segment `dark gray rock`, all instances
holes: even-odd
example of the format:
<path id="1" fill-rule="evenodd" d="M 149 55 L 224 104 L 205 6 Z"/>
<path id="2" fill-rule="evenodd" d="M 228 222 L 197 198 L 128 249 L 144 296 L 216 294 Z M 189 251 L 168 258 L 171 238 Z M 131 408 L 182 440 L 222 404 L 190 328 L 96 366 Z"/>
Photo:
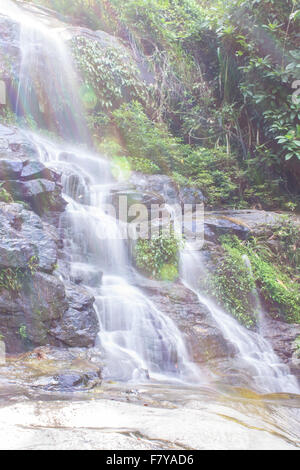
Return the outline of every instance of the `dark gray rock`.
<path id="1" fill-rule="evenodd" d="M 194 293 L 179 282 L 173 283 L 164 283 L 152 281 L 145 281 L 141 286 L 150 297 L 157 307 L 175 321 L 176 324 L 186 337 L 186 341 L 195 362 L 200 363 L 205 363 L 208 361 L 218 361 L 234 357 L 237 351 L 234 345 L 225 340 L 222 333 L 206 307 L 200 303 L 198 298 Z"/>
<path id="2" fill-rule="evenodd" d="M 195 187 L 189 187 L 185 186 L 187 187 L 181 187 L 179 191 L 179 198 L 182 205 L 192 205 L 201 204 L 205 202 L 205 198 L 201 190 Z"/>
<path id="3" fill-rule="evenodd" d="M 64 344 L 71 347 L 93 347 L 99 330 L 99 325 L 96 313 L 93 307 L 94 299 L 84 288 L 77 286 L 75 289 L 73 285 L 69 285 L 66 290 L 69 308 L 65 311 L 61 320 L 55 324 L 54 328 L 50 329 L 53 336 Z"/>
<path id="4" fill-rule="evenodd" d="M 15 260 L 15 267 L 19 267 L 23 268 L 27 267 L 29 259 L 36 255 L 39 268 L 43 271 L 51 273 L 56 265 L 57 259 L 57 246 L 59 238 L 55 228 L 50 226 L 42 221 L 38 215 L 25 209 L 22 204 L 8 204 L 0 203 L 0 233 L 3 239 L 0 244 L 9 248 L 16 255 L 18 245 L 19 247 L 19 258 Z M 6 253 L 2 252 L 2 258 L 4 259 Z"/>
<path id="5" fill-rule="evenodd" d="M 21 161 L 15 160 L 9 160 L 2 155 L 0 155 L 0 180 L 13 179 L 17 179 L 21 174 L 23 168 L 23 164 Z"/>
<path id="6" fill-rule="evenodd" d="M 220 235 L 227 234 L 236 235 L 243 239 L 247 238 L 250 234 L 255 235 L 259 235 L 263 233 L 268 233 L 272 234 L 272 226 L 280 224 L 284 214 L 257 210 L 225 210 L 223 211 L 213 211 L 205 213 L 205 234 L 207 240 L 215 241 Z"/>
<path id="7" fill-rule="evenodd" d="M 271 344 L 275 352 L 276 352 L 283 362 L 289 366 L 293 374 L 297 376 L 300 381 L 300 361 L 298 360 L 296 352 L 297 348 L 296 341 L 300 336 L 300 324 L 290 324 L 277 320 L 273 319 L 267 315 L 265 315 L 262 328 L 262 332 L 264 336 Z"/>
<path id="8" fill-rule="evenodd" d="M 205 239 L 213 242 L 217 240 L 219 236 L 227 234 L 232 235 L 236 235 L 245 240 L 249 235 L 251 230 L 247 225 L 234 219 L 230 215 L 225 212 L 206 212 L 204 220 L 204 229 Z"/>
<path id="9" fill-rule="evenodd" d="M 25 181 L 9 181 L 4 183 L 3 187 L 12 194 L 15 200 L 28 202 L 32 207 L 34 211 L 41 215 L 45 212 L 53 210 L 63 210 L 67 204 L 61 196 L 61 189 L 55 182 L 44 179 L 35 179 L 37 180 Z"/>
<path id="10" fill-rule="evenodd" d="M 30 260 L 36 253 L 32 244 L 27 241 L 20 239 L 5 239 L 1 238 L 0 241 L 0 267 L 5 268 L 20 268 L 22 269 L 27 268 Z"/>
<path id="11" fill-rule="evenodd" d="M 154 193 L 158 195 L 163 198 L 166 203 L 170 204 L 174 204 L 178 202 L 178 190 L 176 185 L 171 178 L 165 175 L 147 175 L 140 173 L 133 173 L 130 178 L 130 182 L 139 192 L 144 193 Z"/>
<path id="12" fill-rule="evenodd" d="M 29 161 L 24 164 L 20 177 L 21 180 L 27 181 L 35 179 L 45 179 L 56 182 L 59 182 L 61 178 L 59 174 L 50 169 L 45 167 L 41 162 L 37 161 Z"/>
<path id="13" fill-rule="evenodd" d="M 51 338 L 49 335 L 49 330 L 53 321 L 61 318 L 68 305 L 65 294 L 64 286 L 62 282 L 54 276 L 43 273 L 37 272 L 31 276 L 28 274 L 22 281 L 21 289 L 17 292 L 1 289 L 0 292 L 0 330 L 8 353 L 12 353 L 21 352 L 28 349 L 32 349 L 36 346 L 51 344 Z"/>

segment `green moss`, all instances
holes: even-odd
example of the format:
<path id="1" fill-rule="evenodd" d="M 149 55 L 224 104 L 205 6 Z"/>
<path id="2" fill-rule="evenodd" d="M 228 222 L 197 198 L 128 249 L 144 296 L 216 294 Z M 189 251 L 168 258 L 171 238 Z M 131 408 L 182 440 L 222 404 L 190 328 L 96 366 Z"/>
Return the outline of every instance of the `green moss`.
<path id="1" fill-rule="evenodd" d="M 295 283 L 277 267 L 270 263 L 263 260 L 257 255 L 251 255 L 251 260 L 256 279 L 260 287 L 263 296 L 270 306 L 270 311 L 274 317 L 279 317 L 289 322 L 295 322 L 300 323 L 300 296 L 299 285 Z"/>
<path id="2" fill-rule="evenodd" d="M 13 198 L 10 193 L 3 188 L 1 188 L 1 183 L 0 186 L 0 202 L 10 203 L 14 202 Z"/>
<path id="3" fill-rule="evenodd" d="M 259 241 L 255 238 L 250 238 L 247 242 L 242 242 L 236 237 L 221 237 L 221 241 L 228 244 L 231 248 L 238 251 L 241 255 L 246 254 L 249 258 L 252 266 L 254 278 L 270 314 L 275 318 L 281 318 L 283 321 L 300 323 L 300 297 L 299 280 L 298 249 L 295 243 L 295 235 L 298 244 L 299 230 L 291 221 L 282 221 L 282 225 L 273 227 L 273 232 L 272 236 L 263 235 Z M 278 251 L 274 252 L 268 247 L 269 237 L 278 242 Z M 283 252 L 281 246 L 285 247 Z"/>
<path id="4" fill-rule="evenodd" d="M 216 263 L 216 269 L 213 275 L 208 279 L 206 287 L 207 292 L 215 298 L 221 306 L 222 306 L 243 325 L 249 328 L 255 327 L 257 322 L 255 307 L 253 303 L 253 291 L 255 287 L 254 281 L 238 249 L 234 248 L 227 244 L 223 244 L 223 255 L 215 259 Z"/>
<path id="5" fill-rule="evenodd" d="M 181 242 L 173 233 L 168 237 L 164 234 L 162 234 L 157 237 L 149 240 L 139 239 L 135 247 L 134 254 L 137 267 L 145 274 L 153 278 L 171 281 L 174 281 L 178 276 L 178 254 Z"/>

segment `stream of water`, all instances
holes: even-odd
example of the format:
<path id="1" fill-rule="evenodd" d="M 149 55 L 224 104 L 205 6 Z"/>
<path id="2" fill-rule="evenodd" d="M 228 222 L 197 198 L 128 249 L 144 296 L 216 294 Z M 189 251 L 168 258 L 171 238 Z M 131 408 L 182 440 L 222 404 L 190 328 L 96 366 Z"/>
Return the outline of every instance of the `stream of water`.
<path id="1" fill-rule="evenodd" d="M 60 225 L 65 243 L 65 262 L 68 268 L 59 270 L 61 277 L 67 280 L 79 279 L 95 296 L 95 308 L 99 316 L 100 330 L 97 346 L 103 351 L 105 362 L 104 377 L 126 381 L 151 379 L 172 380 L 195 383 L 201 381 L 201 372 L 190 360 L 182 335 L 174 322 L 156 307 L 134 284 L 134 276 L 126 242 L 119 236 L 120 226 L 115 219 L 105 212 L 105 204 L 116 184 L 111 175 L 109 162 L 100 156 L 70 144 L 54 143 L 47 139 L 24 129 L 24 133 L 35 145 L 41 161 L 61 173 L 65 200 L 69 203 L 61 219 Z M 1 0 L 0 12 L 11 16 L 20 23 L 21 33 L 20 37 L 22 56 L 16 105 L 16 112 L 21 118 L 31 116 L 41 122 L 41 126 L 50 131 L 56 130 L 67 141 L 77 140 L 89 144 L 89 137 L 78 96 L 79 85 L 65 40 L 68 35 L 62 24 L 48 24 L 48 17 L 35 16 L 5 0 Z M 197 280 L 203 267 L 200 253 L 188 248 L 181 255 L 181 272 L 184 283 L 199 296 L 199 300 L 206 305 L 226 338 L 237 346 L 242 364 L 252 376 L 258 390 L 270 392 L 299 392 L 297 382 L 286 367 L 278 359 L 268 342 L 258 334 L 249 332 L 214 304 L 199 291 Z"/>

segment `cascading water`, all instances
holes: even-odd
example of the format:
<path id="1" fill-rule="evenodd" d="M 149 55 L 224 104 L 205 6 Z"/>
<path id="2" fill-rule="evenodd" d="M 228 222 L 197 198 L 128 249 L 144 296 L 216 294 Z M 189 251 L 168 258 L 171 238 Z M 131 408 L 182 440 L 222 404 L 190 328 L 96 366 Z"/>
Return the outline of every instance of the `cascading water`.
<path id="1" fill-rule="evenodd" d="M 68 270 L 61 269 L 61 276 L 67 280 L 80 280 L 84 286 L 91 290 L 96 300 L 94 304 L 99 316 L 100 328 L 98 344 L 105 356 L 105 377 L 123 380 L 150 378 L 199 381 L 199 371 L 190 361 L 181 335 L 175 324 L 154 306 L 149 299 L 130 283 L 131 268 L 126 244 L 122 237 L 117 220 L 105 213 L 105 203 L 115 183 L 111 177 L 110 166 L 106 160 L 83 150 L 74 149 L 70 145 L 56 144 L 25 129 L 24 133 L 35 145 L 41 161 L 61 173 L 64 193 L 68 206 L 61 219 L 61 228 L 64 233 L 66 257 L 68 261 Z M 16 111 L 25 118 L 34 117 L 39 123 L 41 113 L 44 127 L 48 130 L 56 130 L 68 141 L 74 135 L 86 144 L 86 128 L 83 124 L 82 111 L 76 95 L 79 88 L 63 38 L 65 33 L 61 25 L 48 27 L 47 19 L 38 20 L 6 0 L 0 7 L 0 12 L 11 16 L 20 23 L 22 56 Z"/>
<path id="2" fill-rule="evenodd" d="M 250 374 L 258 391 L 263 392 L 282 392 L 299 393 L 299 388 L 296 378 L 292 376 L 288 367 L 282 363 L 273 350 L 270 344 L 260 334 L 246 330 L 236 320 L 214 304 L 214 302 L 201 292 L 201 287 L 198 282 L 207 275 L 202 253 L 193 247 L 192 243 L 187 243 L 185 249 L 181 254 L 181 275 L 184 283 L 198 295 L 199 301 L 207 307 L 216 322 L 223 333 L 224 337 L 238 348 L 240 362 L 239 365 L 241 369 L 246 369 Z"/>
<path id="3" fill-rule="evenodd" d="M 89 136 L 84 121 L 78 90 L 78 82 L 72 66 L 72 60 L 69 52 L 62 38 L 66 32 L 62 25 L 57 20 L 53 26 L 53 19 L 51 19 L 51 27 L 48 27 L 49 18 L 43 14 L 39 22 L 35 17 L 20 8 L 12 10 L 16 20 L 20 25 L 21 60 L 18 84 L 14 106 L 16 115 L 21 119 L 38 122 L 40 127 L 46 130 L 59 133 L 64 139 L 89 143 Z"/>
<path id="4" fill-rule="evenodd" d="M 68 205 L 60 223 L 66 242 L 65 250 L 68 261 L 68 270 L 61 269 L 62 276 L 68 280 L 80 280 L 95 296 L 95 307 L 98 313 L 100 325 L 99 344 L 104 353 L 106 366 L 105 377 L 127 380 L 133 379 L 170 377 L 194 381 L 200 376 L 200 372 L 191 364 L 180 332 L 171 320 L 164 315 L 131 283 L 132 273 L 126 244 L 120 235 L 120 228 L 115 219 L 105 213 L 105 203 L 114 184 L 108 162 L 85 151 L 72 148 L 68 145 L 58 145 L 24 130 L 36 145 L 41 161 L 61 172 L 64 192 Z M 22 55 L 20 77 L 16 101 L 16 113 L 27 119 L 34 118 L 47 130 L 56 131 L 67 140 L 77 139 L 87 145 L 89 140 L 78 95 L 78 83 L 64 39 L 65 31 L 61 23 L 49 27 L 47 17 L 37 18 L 8 0 L 1 0 L 0 12 L 13 18 L 20 23 Z M 296 380 L 290 375 L 287 367 L 281 364 L 268 342 L 256 333 L 249 332 L 202 294 L 196 281 L 204 268 L 200 252 L 194 251 L 188 244 L 181 255 L 181 273 L 184 283 L 199 296 L 199 300 L 206 305 L 226 338 L 237 346 L 240 358 L 240 366 L 245 368 L 253 377 L 256 386 L 260 391 L 277 392 L 299 392 Z"/>
<path id="5" fill-rule="evenodd" d="M 62 271 L 64 277 L 70 280 L 80 279 L 83 285 L 91 290 L 96 300 L 95 307 L 99 317 L 100 329 L 98 345 L 104 352 L 106 366 L 104 373 L 105 377 L 123 380 L 150 378 L 159 379 L 167 378 L 195 381 L 200 374 L 194 365 L 189 362 L 188 355 L 181 335 L 174 323 L 155 307 L 151 301 L 130 283 L 131 269 L 127 248 L 116 219 L 106 214 L 104 210 L 106 198 L 110 195 L 110 188 L 116 185 L 110 177 L 109 163 L 99 157 L 57 146 L 40 137 L 31 135 L 31 138 L 39 151 L 40 159 L 52 168 L 62 172 L 64 192 L 68 205 L 60 223 L 67 243 L 66 252 L 69 261 L 69 272 Z M 102 284 L 100 281 L 103 272 Z"/>

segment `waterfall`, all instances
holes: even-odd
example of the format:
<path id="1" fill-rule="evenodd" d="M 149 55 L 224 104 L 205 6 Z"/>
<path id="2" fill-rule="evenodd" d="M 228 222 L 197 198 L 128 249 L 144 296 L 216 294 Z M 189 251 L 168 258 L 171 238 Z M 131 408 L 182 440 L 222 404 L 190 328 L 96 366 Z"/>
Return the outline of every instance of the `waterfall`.
<path id="1" fill-rule="evenodd" d="M 181 275 L 184 283 L 198 295 L 199 301 L 207 307 L 226 339 L 234 344 L 238 349 L 240 368 L 250 372 L 251 376 L 258 391 L 263 392 L 282 392 L 299 393 L 299 387 L 296 378 L 292 376 L 288 367 L 284 364 L 280 360 L 273 350 L 269 342 L 258 333 L 250 331 L 243 327 L 232 317 L 226 313 L 203 293 L 199 284 L 199 280 L 207 275 L 202 253 L 193 247 L 193 243 L 188 243 L 181 254 Z"/>
<path id="2" fill-rule="evenodd" d="M 67 31 L 63 24 L 39 13 L 32 14 L 8 0 L 1 0 L 0 13 L 7 15 L 20 24 L 20 40 L 22 55 L 15 111 L 21 119 L 38 121 L 40 128 L 58 133 L 66 143 L 56 143 L 24 128 L 24 133 L 35 145 L 41 161 L 62 174 L 64 196 L 68 204 L 60 222 L 60 227 L 64 235 L 66 261 L 57 270 L 65 281 L 79 280 L 95 296 L 95 308 L 99 316 L 100 330 L 97 346 L 102 349 L 105 362 L 104 378 L 119 380 L 170 379 L 194 382 L 201 380 L 201 373 L 190 361 L 182 335 L 172 320 L 159 311 L 147 296 L 134 286 L 134 272 L 131 265 L 126 242 L 121 235 L 121 228 L 114 217 L 106 213 L 105 204 L 116 184 L 111 175 L 109 162 L 105 158 L 69 144 L 77 140 L 88 145 L 90 140 L 78 94 L 79 84 L 66 43 Z M 258 390 L 264 392 L 299 392 L 298 385 L 286 366 L 282 364 L 267 341 L 257 333 L 248 331 L 216 305 L 201 292 L 197 280 L 205 270 L 201 252 L 194 250 L 189 242 L 181 255 L 181 276 L 184 283 L 197 294 L 200 302 L 206 305 L 226 339 L 235 344 L 239 352 L 240 366 L 250 373 Z"/>
<path id="3" fill-rule="evenodd" d="M 200 371 L 191 363 L 181 334 L 173 321 L 160 312 L 148 298 L 132 284 L 132 271 L 126 243 L 122 238 L 117 220 L 105 212 L 105 204 L 116 182 L 112 179 L 109 162 L 99 156 L 68 143 L 56 143 L 26 129 L 22 130 L 35 146 L 41 161 L 62 174 L 63 193 L 68 204 L 59 224 L 65 241 L 65 255 L 68 267 L 59 266 L 58 272 L 64 280 L 69 281 L 80 278 L 81 283 L 95 296 L 95 308 L 99 316 L 100 330 L 97 346 L 102 349 L 105 363 L 104 378 L 120 380 L 142 380 L 146 378 L 164 380 L 199 381 Z M 42 126 L 48 130 L 55 130 L 67 141 L 72 141 L 75 135 L 88 144 L 81 106 L 77 99 L 78 83 L 64 40 L 64 30 L 61 24 L 48 26 L 48 17 L 38 18 L 6 1 L 0 9 L 20 22 L 21 32 L 20 40 L 22 55 L 16 112 L 25 118 L 34 118 L 39 122 L 42 113 Z"/>

